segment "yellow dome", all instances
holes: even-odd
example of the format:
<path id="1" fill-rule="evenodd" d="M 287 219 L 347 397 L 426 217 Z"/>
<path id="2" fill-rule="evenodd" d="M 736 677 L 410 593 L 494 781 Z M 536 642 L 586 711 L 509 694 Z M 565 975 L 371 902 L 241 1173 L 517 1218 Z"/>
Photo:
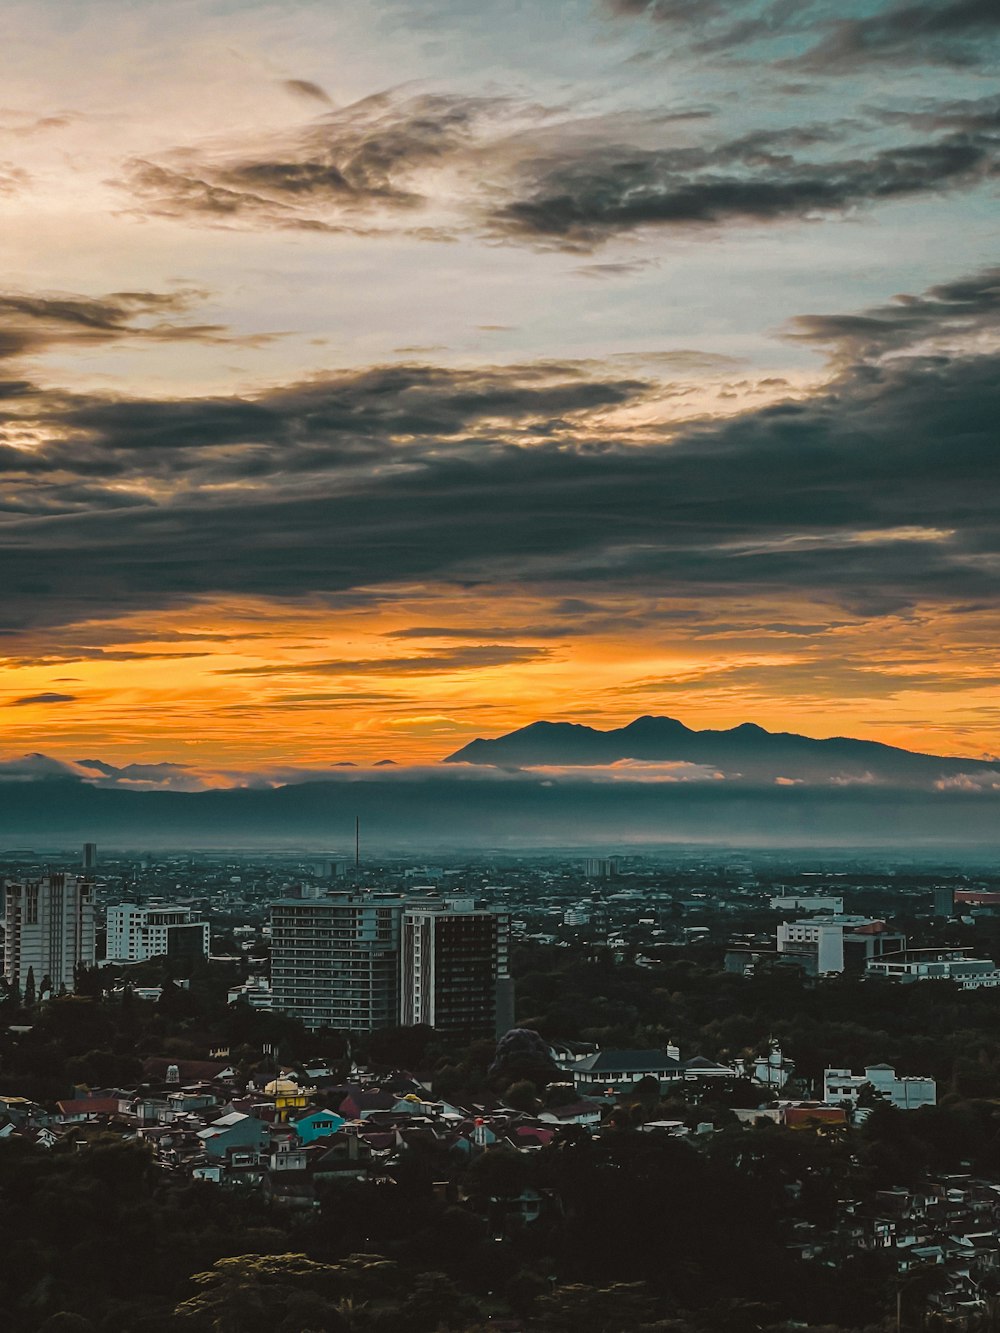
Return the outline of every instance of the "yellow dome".
<path id="1" fill-rule="evenodd" d="M 278 1096 L 297 1095 L 300 1090 L 297 1084 L 293 1080 L 286 1078 L 278 1078 L 265 1085 L 264 1091 L 267 1095 Z"/>

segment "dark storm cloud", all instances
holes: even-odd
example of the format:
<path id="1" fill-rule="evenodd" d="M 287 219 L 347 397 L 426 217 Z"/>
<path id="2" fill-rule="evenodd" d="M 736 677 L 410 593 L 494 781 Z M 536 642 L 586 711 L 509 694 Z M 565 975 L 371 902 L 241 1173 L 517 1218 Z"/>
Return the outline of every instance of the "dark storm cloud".
<path id="1" fill-rule="evenodd" d="M 391 639 L 417 640 L 424 639 L 497 639 L 522 638 L 532 639 L 543 638 L 567 638 L 574 632 L 572 627 L 557 627 L 546 625 L 504 626 L 425 626 L 409 627 L 389 632 L 383 637 Z"/>
<path id="2" fill-rule="evenodd" d="M 445 674 L 454 672 L 528 663 L 548 659 L 551 655 L 550 650 L 528 645 L 479 644 L 471 646 L 446 649 L 436 654 L 380 659 L 339 659 L 289 664 L 224 669 L 216 674 L 246 676 L 321 675 L 345 676 L 378 674 L 405 675 Z"/>
<path id="3" fill-rule="evenodd" d="M 852 14 L 850 5 L 831 5 L 798 0 L 740 0 L 726 4 L 709 0 L 607 0 L 604 8 L 618 18 L 649 18 L 687 48 L 702 53 L 744 54 L 746 48 L 774 43 L 792 40 L 806 49 L 782 63 L 818 73 L 841 73 L 874 63 L 905 66 L 944 64 L 958 67 L 989 62 L 1000 27 L 1000 12 L 993 0 L 933 0 L 927 3 L 881 3 Z"/>
<path id="4" fill-rule="evenodd" d="M 199 224 L 374 234 L 404 227 L 411 235 L 439 241 L 465 231 L 512 242 L 588 252 L 619 234 L 655 227 L 709 228 L 749 221 L 765 223 L 835 212 L 928 193 L 969 188 L 996 171 L 1000 140 L 986 109 L 919 126 L 926 134 L 917 142 L 887 143 L 906 122 L 906 110 L 783 128 L 759 128 L 729 139 L 715 137 L 715 113 L 704 108 L 612 112 L 589 115 L 502 98 L 389 91 L 295 127 L 278 139 L 183 150 L 130 164 L 120 185 L 134 196 L 139 212 Z M 583 267 L 582 276 L 608 279 L 636 272 L 643 259 Z M 417 226 L 419 209 L 444 208 L 450 225 Z M 868 139 L 874 127 L 884 142 L 875 149 Z"/>
<path id="5" fill-rule="evenodd" d="M 936 285 L 920 296 L 900 296 L 890 303 L 857 314 L 839 315 L 803 315 L 794 320 L 791 336 L 800 340 L 836 345 L 841 356 L 851 361 L 867 360 L 930 338 L 936 342 L 965 339 L 1000 326 L 1000 266 L 965 278 Z"/>
<path id="6" fill-rule="evenodd" d="M 572 363 L 541 362 L 522 366 L 469 369 L 413 365 L 383 366 L 325 376 L 254 397 L 171 401 L 77 397 L 50 401 L 46 418 L 56 437 L 32 453 L 0 447 L 0 468 L 10 474 L 42 474 L 46 479 L 45 495 L 49 504 L 80 508 L 79 486 L 86 484 L 88 508 L 98 503 L 89 493 L 98 480 L 139 476 L 166 478 L 194 473 L 203 484 L 253 480 L 280 471 L 288 484 L 294 476 L 364 465 L 421 442 L 484 432 L 492 423 L 529 432 L 565 433 L 582 414 L 643 399 L 655 386 L 648 380 L 629 377 L 594 379 L 591 368 Z M 60 497 L 47 480 L 52 471 L 75 477 Z"/>
<path id="7" fill-rule="evenodd" d="M 37 705 L 57 704 L 75 702 L 77 697 L 72 695 L 50 692 L 24 696 L 8 701 L 6 707 L 17 707 Z"/>
<path id="8" fill-rule="evenodd" d="M 6 656 L 0 659 L 5 666 L 15 668 L 63 665 L 84 661 L 135 661 L 191 658 L 208 656 L 208 652 L 176 652 L 172 653 L 134 650 L 67 646 L 55 649 L 40 656 Z"/>
<path id="9" fill-rule="evenodd" d="M 493 212 L 490 223 L 498 235 L 521 241 L 544 241 L 587 252 L 615 235 L 643 228 L 716 226 L 739 220 L 766 223 L 885 202 L 946 189 L 968 188 L 996 173 L 1000 144 L 994 135 L 983 132 L 954 132 L 934 142 L 893 147 L 851 158 L 802 160 L 793 151 L 802 134 L 794 132 L 752 135 L 709 149 L 640 150 L 622 146 L 596 147 L 573 156 L 550 156 L 522 163 L 512 199 Z"/>
<path id="10" fill-rule="evenodd" d="M 873 115 L 887 123 L 902 123 L 914 128 L 933 131 L 1000 132 L 1000 94 L 982 98 L 969 98 L 949 101 L 929 100 L 904 109 L 894 108 L 873 108 Z"/>
<path id="11" fill-rule="evenodd" d="M 839 340 L 839 369 L 829 384 L 809 395 L 723 420 L 696 421 L 634 443 L 605 423 L 605 408 L 649 403 L 659 388 L 651 381 L 590 378 L 594 370 L 554 365 L 452 370 L 417 366 L 352 372 L 259 395 L 244 417 L 210 399 L 160 405 L 123 401 L 58 402 L 37 430 L 53 434 L 63 490 L 103 484 L 86 470 L 100 460 L 112 505 L 124 478 L 160 477 L 164 483 L 141 503 L 117 508 L 89 506 L 54 515 L 0 518 L 5 627 L 60 623 L 226 595 L 277 597 L 314 602 L 377 602 L 389 586 L 448 581 L 461 590 L 514 582 L 572 600 L 611 588 L 643 597 L 807 595 L 869 615 L 898 610 L 922 599 L 995 603 L 998 593 L 1000 354 L 978 350 L 995 342 L 995 276 L 987 274 L 939 285 L 923 295 L 860 314 L 866 328 L 812 317 L 798 327 L 808 337 Z M 389 664 L 386 669 L 454 669 L 470 651 L 508 654 L 524 645 L 479 644 Z M 917 355 L 935 329 L 955 330 L 953 348 Z M 324 673 L 381 669 L 361 660 L 312 664 Z M 45 478 L 33 475 L 7 484 L 45 487 Z"/>
<path id="12" fill-rule="evenodd" d="M 0 291 L 0 360 L 40 353 L 52 346 L 67 344 L 94 344 L 138 339 L 154 342 L 186 341 L 245 344 L 263 341 L 267 336 L 254 335 L 248 338 L 233 335 L 224 325 L 191 323 L 182 318 L 208 295 L 204 291 L 187 288 L 171 292 L 125 291 L 94 297 L 60 294 L 32 295 Z M 8 392 L 26 393 L 30 387 L 24 382 L 8 382 Z"/>
<path id="13" fill-rule="evenodd" d="M 1000 7 L 992 0 L 934 0 L 930 3 L 891 5 L 874 14 L 852 18 L 839 18 L 828 22 L 829 31 L 805 54 L 793 62 L 800 68 L 823 72 L 848 70 L 872 64 L 933 64 L 972 65 L 988 62 L 995 53 L 995 41 L 1000 32 Z"/>

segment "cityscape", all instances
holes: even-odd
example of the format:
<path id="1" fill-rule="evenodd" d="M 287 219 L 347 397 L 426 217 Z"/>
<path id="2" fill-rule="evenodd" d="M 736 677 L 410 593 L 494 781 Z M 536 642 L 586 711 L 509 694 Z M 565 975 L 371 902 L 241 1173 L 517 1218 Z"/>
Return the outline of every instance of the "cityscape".
<path id="1" fill-rule="evenodd" d="M 13 0 L 3 8 L 0 167 L 0 1333 L 1000 1333 L 1000 2 L 971 0 Z"/>
<path id="2" fill-rule="evenodd" d="M 757 852 L 696 847 L 598 856 L 485 853 L 426 864 L 401 856 L 360 860 L 360 835 L 353 855 L 152 854 L 87 845 L 64 853 L 61 871 L 27 851 L 4 852 L 4 979 L 0 1148 L 59 1163 L 86 1160 L 127 1177 L 152 1214 L 193 1186 L 217 1195 L 236 1232 L 195 1296 L 171 1306 L 169 1273 L 150 1278 L 141 1296 L 114 1306 L 118 1322 L 217 1319 L 220 1300 L 237 1328 L 292 1301 L 303 1327 L 335 1327 L 345 1302 L 365 1301 L 359 1328 L 658 1328 L 682 1310 L 698 1329 L 893 1319 L 952 1323 L 987 1318 L 1000 1291 L 1000 1165 L 993 1122 L 1000 1084 L 994 1025 L 1000 994 L 1000 871 L 991 859 L 976 867 L 891 854 Z M 742 1264 L 700 1293 L 718 1237 L 677 1235 L 676 1190 L 717 1190 L 743 1245 L 766 1270 L 754 1280 Z M 593 1207 L 632 1249 L 583 1247 L 576 1229 Z M 8 1277 L 4 1296 L 14 1310 L 32 1303 L 32 1269 Z M 685 1264 L 664 1282 L 659 1238 L 666 1227 Z M 614 1168 L 640 1172 L 619 1197 L 597 1183 Z M 95 1295 L 66 1284 L 46 1299 L 77 1301 L 81 1319 Z M 747 1184 L 768 1194 L 767 1213 L 742 1215 Z M 243 1252 L 265 1217 L 276 1239 L 263 1252 Z M 423 1247 L 443 1245 L 461 1217 L 463 1242 L 424 1257 Z M 578 1173 L 596 1172 L 592 1198 L 578 1196 Z M 418 1232 L 399 1231 L 400 1211 L 417 1210 Z M 343 1220 L 343 1209 L 366 1219 L 363 1238 Z M 654 1203 L 642 1190 L 655 1180 L 665 1192 Z"/>

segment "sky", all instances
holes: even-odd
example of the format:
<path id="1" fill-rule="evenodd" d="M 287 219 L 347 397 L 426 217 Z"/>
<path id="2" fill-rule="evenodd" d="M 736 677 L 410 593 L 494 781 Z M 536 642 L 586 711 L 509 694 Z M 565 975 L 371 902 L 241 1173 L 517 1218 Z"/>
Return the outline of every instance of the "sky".
<path id="1" fill-rule="evenodd" d="M 6 6 L 0 114 L 0 401 L 0 753 L 129 764 L 183 764 L 231 783 L 233 774 L 435 762 L 470 741 L 547 717 L 611 728 L 655 712 L 704 728 L 754 723 L 816 736 L 851 735 L 938 753 L 990 759 L 1000 751 L 1000 488 L 999 9 L 993 0 L 494 0 L 217 0 L 37 0 Z"/>

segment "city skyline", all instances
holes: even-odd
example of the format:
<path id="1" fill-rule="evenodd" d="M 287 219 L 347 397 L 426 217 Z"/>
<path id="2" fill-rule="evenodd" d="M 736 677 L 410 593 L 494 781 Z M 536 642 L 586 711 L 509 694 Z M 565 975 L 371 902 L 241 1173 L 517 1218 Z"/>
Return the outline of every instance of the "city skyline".
<path id="1" fill-rule="evenodd" d="M 998 314 L 995 202 L 1000 118 L 993 7 L 968 3 L 692 6 L 670 0 L 569 0 L 551 7 L 465 3 L 186 3 L 164 6 L 42 0 L 8 12 L 10 65 L 0 117 L 0 207 L 9 257 L 0 294 L 0 393 L 4 396 L 0 759 L 38 751 L 62 761 L 188 765 L 222 786 L 230 774 L 320 770 L 336 762 L 432 765 L 478 736 L 497 736 L 543 717 L 612 729 L 642 714 L 672 715 L 699 729 L 755 722 L 775 731 L 854 736 L 935 754 L 996 757 Z"/>

